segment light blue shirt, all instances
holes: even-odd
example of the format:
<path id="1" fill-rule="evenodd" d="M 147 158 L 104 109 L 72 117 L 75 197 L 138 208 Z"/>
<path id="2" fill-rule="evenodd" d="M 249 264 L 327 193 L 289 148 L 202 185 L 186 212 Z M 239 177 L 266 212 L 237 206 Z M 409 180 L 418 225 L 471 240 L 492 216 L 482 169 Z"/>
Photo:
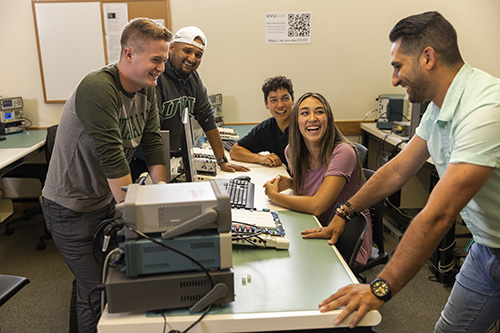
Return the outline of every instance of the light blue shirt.
<path id="1" fill-rule="evenodd" d="M 461 212 L 462 218 L 473 235 L 476 242 L 489 247 L 500 248 L 500 96 L 500 80 L 480 70 L 472 68 L 465 63 L 454 79 L 447 92 L 441 110 L 434 103 L 430 103 L 416 131 L 417 135 L 427 141 L 427 147 L 440 177 L 443 175 L 450 163 L 466 163 L 496 168 L 493 174 Z"/>

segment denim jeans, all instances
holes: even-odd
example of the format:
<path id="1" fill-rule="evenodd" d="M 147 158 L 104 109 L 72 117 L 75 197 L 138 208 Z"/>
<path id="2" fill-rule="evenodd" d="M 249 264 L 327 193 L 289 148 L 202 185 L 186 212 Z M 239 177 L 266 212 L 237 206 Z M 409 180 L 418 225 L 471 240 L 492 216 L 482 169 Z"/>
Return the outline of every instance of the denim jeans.
<path id="1" fill-rule="evenodd" d="M 486 332 L 489 327 L 500 317 L 500 259 L 491 253 L 488 247 L 475 243 L 472 247 L 457 277 L 449 298 L 447 303 L 435 327 L 435 332 Z"/>

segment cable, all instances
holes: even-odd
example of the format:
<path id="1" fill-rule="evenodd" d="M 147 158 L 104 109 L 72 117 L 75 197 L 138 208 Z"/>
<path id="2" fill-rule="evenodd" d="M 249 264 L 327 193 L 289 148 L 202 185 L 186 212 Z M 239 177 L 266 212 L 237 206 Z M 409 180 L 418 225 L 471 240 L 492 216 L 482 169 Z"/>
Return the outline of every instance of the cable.
<path id="1" fill-rule="evenodd" d="M 124 253 L 124 251 L 119 248 L 115 248 L 110 252 L 107 255 L 104 262 L 102 276 L 102 281 L 101 279 L 102 284 L 106 284 L 107 271 L 109 259 L 114 255 L 118 253 L 121 257 Z M 104 289 L 101 293 L 101 312 L 105 311 L 104 310 L 105 304 L 105 294 Z"/>
<path id="2" fill-rule="evenodd" d="M 263 239 L 258 236 L 265 233 L 264 229 L 261 228 L 249 223 L 236 221 L 233 221 L 233 223 L 244 225 L 251 227 L 252 231 L 253 232 L 243 233 L 233 229 L 232 234 L 232 240 L 240 240 L 245 241 L 252 245 L 256 247 L 263 248 L 267 247 L 267 240 Z M 262 244 L 255 243 L 251 239 L 255 237 L 262 241 Z"/>
<path id="3" fill-rule="evenodd" d="M 398 114 L 405 118 L 406 121 L 409 121 L 408 117 L 404 114 L 401 112 L 395 112 L 391 111 L 391 114 Z M 387 112 L 383 112 L 385 113 L 380 114 L 377 118 L 376 120 L 378 121 L 381 118 L 385 115 L 387 114 Z"/>
<path id="4" fill-rule="evenodd" d="M 366 113 L 364 118 L 360 121 L 363 122 L 373 113 L 378 111 L 378 109 L 374 109 Z"/>
<path id="5" fill-rule="evenodd" d="M 213 289 L 215 285 L 212 277 L 207 269 L 198 261 L 187 254 L 180 251 L 157 240 L 153 238 L 148 236 L 140 231 L 132 227 L 125 224 L 127 228 L 141 237 L 150 241 L 158 245 L 168 249 L 176 253 L 185 257 L 201 268 L 207 276 L 210 283 L 211 289 Z M 197 324 L 207 315 L 211 308 L 211 304 L 209 304 L 203 314 L 185 330 L 182 332 L 187 332 L 193 327 Z"/>
<path id="6" fill-rule="evenodd" d="M 433 269 L 437 272 L 445 277 L 450 279 L 452 285 L 454 277 L 457 274 L 452 274 L 456 271 L 454 270 L 455 266 L 454 266 L 446 271 L 441 270 L 440 268 L 435 265 L 430 261 L 428 261 L 428 265 L 430 270 L 432 271 Z M 439 280 L 437 276 L 431 276 L 427 278 L 429 279 L 427 280 L 434 282 L 444 282 Z M 440 266 L 439 264 L 438 262 L 438 266 Z"/>
<path id="7" fill-rule="evenodd" d="M 93 255 L 95 260 L 100 264 L 102 264 L 102 253 L 107 254 L 107 249 L 110 248 L 109 244 L 105 244 L 105 242 L 109 242 L 110 239 L 116 239 L 116 232 L 122 228 L 123 228 L 123 223 L 114 221 L 119 220 L 119 217 L 115 217 L 113 218 L 109 218 L 102 221 L 97 225 L 96 230 L 93 237 Z M 117 246 L 111 246 L 111 248 L 115 248 Z"/>
<path id="8" fill-rule="evenodd" d="M 365 115 L 365 117 L 359 122 L 361 123 L 365 122 L 366 119 L 373 113 L 378 111 L 378 109 L 374 109 L 370 111 L 368 111 Z M 360 134 L 358 136 L 358 142 L 362 142 L 361 137 L 361 131 Z"/>
<path id="9" fill-rule="evenodd" d="M 164 312 L 161 312 L 161 314 L 164 320 L 164 324 L 163 333 L 167 332 L 166 331 L 167 321 L 166 316 Z"/>
<path id="10" fill-rule="evenodd" d="M 177 183 L 177 181 L 181 176 L 185 175 L 185 172 L 182 172 L 179 174 L 170 181 L 169 183 Z"/>
<path id="11" fill-rule="evenodd" d="M 98 322 L 98 318 L 96 313 L 95 312 L 93 307 L 92 306 L 91 299 L 92 293 L 93 293 L 100 290 L 105 290 L 105 286 L 101 284 L 93 286 L 89 292 L 87 301 L 93 317 L 96 323 Z"/>
<path id="12" fill-rule="evenodd" d="M 386 198 L 386 202 L 402 216 L 410 219 L 411 221 L 414 217 L 405 213 L 398 207 L 392 203 L 389 199 L 390 198 Z"/>
<path id="13" fill-rule="evenodd" d="M 455 246 L 456 242 L 456 239 L 453 240 L 453 241 L 448 247 L 444 248 L 439 248 L 439 251 L 443 252 L 448 250 L 454 246 Z"/>
<path id="14" fill-rule="evenodd" d="M 25 125 L 25 128 L 29 128 L 29 127 L 33 126 L 33 122 L 28 118 L 24 117 L 24 120 L 29 122 L 29 125 Z"/>
<path id="15" fill-rule="evenodd" d="M 385 141 L 387 138 L 392 132 L 393 131 L 390 131 L 382 138 L 380 146 L 377 152 L 375 164 L 376 164 L 377 168 L 381 166 L 380 161 L 380 154 L 383 150 L 383 148 Z"/>
<path id="16" fill-rule="evenodd" d="M 184 333 L 188 332 L 190 330 L 196 325 L 207 315 L 211 308 L 212 304 L 209 304 L 206 309 L 204 313 L 194 322 L 187 328 L 182 332 Z"/>
<path id="17" fill-rule="evenodd" d="M 395 145 L 393 150 L 392 151 L 390 158 L 391 159 L 395 157 L 399 152 L 398 150 L 401 150 L 400 147 L 403 143 L 405 143 L 409 142 L 410 139 L 403 139 Z"/>
<path id="18" fill-rule="evenodd" d="M 258 236 L 260 235 L 258 234 L 251 234 L 247 235 L 243 235 L 236 237 L 231 238 L 234 240 L 240 240 L 245 241 L 252 245 L 256 247 L 262 248 L 266 248 L 267 246 L 267 241 Z M 252 239 L 253 237 L 257 238 L 262 241 L 262 245 L 254 242 Z"/>

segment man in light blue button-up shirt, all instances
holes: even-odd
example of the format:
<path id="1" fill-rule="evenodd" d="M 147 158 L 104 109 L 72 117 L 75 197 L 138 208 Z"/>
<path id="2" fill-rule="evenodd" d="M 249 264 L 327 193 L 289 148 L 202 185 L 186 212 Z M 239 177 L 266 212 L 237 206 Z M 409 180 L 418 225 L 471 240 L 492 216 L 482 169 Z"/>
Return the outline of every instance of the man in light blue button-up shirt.
<path id="1" fill-rule="evenodd" d="M 322 312 L 345 306 L 335 323 L 339 324 L 353 311 L 358 310 L 350 324 L 353 328 L 369 310 L 378 309 L 404 286 L 424 265 L 442 238 L 453 225 L 459 212 L 476 240 L 461 269 L 449 299 L 435 328 L 436 332 L 484 332 L 499 318 L 500 300 L 500 81 L 486 73 L 472 68 L 463 61 L 458 48 L 456 32 L 450 23 L 438 12 L 429 12 L 402 19 L 391 31 L 391 62 L 393 69 L 392 84 L 406 89 L 410 102 L 415 103 L 431 101 L 414 136 L 401 153 L 377 171 L 360 191 L 347 202 L 356 211 L 361 211 L 401 188 L 431 156 L 438 171 L 440 178 L 423 210 L 414 218 L 391 260 L 370 286 L 361 284 L 344 287 L 319 304 Z M 337 215 L 320 233 L 315 229 L 303 231 L 304 238 L 328 238 L 334 244 L 347 223 Z"/>

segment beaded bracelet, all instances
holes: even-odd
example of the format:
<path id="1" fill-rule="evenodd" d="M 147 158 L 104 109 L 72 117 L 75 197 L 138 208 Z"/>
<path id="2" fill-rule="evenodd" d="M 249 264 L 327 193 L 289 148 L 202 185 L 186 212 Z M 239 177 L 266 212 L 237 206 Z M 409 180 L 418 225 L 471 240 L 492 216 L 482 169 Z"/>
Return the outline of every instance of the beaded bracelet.
<path id="1" fill-rule="evenodd" d="M 344 204 L 346 206 L 351 210 L 352 214 L 351 215 L 350 213 L 351 217 L 355 217 L 359 214 L 358 213 L 347 200 Z"/>
<path id="2" fill-rule="evenodd" d="M 348 215 L 347 212 L 340 207 L 339 207 L 335 210 L 335 214 L 345 220 L 346 222 L 351 220 L 351 216 Z"/>

